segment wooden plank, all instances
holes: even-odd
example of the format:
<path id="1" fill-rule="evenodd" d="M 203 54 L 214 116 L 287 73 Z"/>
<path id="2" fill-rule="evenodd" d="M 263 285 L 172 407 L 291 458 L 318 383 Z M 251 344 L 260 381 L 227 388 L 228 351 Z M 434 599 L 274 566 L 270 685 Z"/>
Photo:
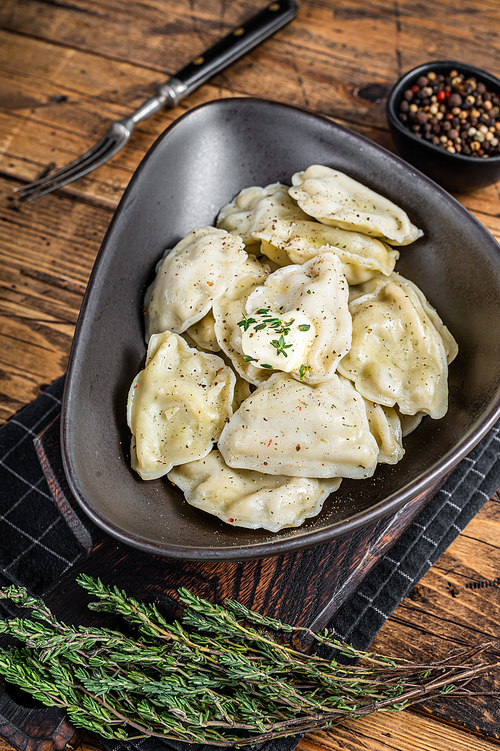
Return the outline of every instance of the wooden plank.
<path id="1" fill-rule="evenodd" d="M 35 178 L 48 167 L 60 167 L 84 152 L 102 135 L 112 120 L 123 116 L 139 104 L 145 96 L 151 94 L 158 79 L 156 72 L 118 61 L 104 60 L 99 55 L 67 49 L 35 39 L 4 31 L 0 33 L 0 68 L 5 74 L 0 80 L 0 100 L 4 111 L 0 111 L 0 171 L 22 182 Z M 115 207 L 125 187 L 139 162 L 155 139 L 171 122 L 188 108 L 217 97 L 231 95 L 231 88 L 207 84 L 174 111 L 166 111 L 140 125 L 124 151 L 97 171 L 64 189 L 66 194 L 93 200 L 109 207 Z M 335 96 L 343 96 L 343 103 L 332 110 L 342 112 L 352 121 L 354 111 L 359 122 L 350 122 L 337 116 L 339 122 L 353 125 L 358 131 L 389 148 L 393 145 L 385 128 L 384 103 L 359 99 L 359 88 L 347 86 L 348 72 L 344 71 L 345 81 L 335 85 L 328 83 L 329 92 L 322 92 L 315 81 L 315 101 L 306 96 L 303 101 L 297 100 L 298 80 L 290 66 L 276 65 L 284 80 L 277 78 L 274 91 L 261 90 L 261 82 L 269 78 L 268 71 L 242 59 L 236 66 L 248 66 L 250 74 L 255 80 L 244 89 L 246 93 L 274 96 L 278 85 L 282 101 L 308 106 L 328 115 L 332 108 L 327 103 Z M 497 189 L 491 187 L 478 193 L 471 204 L 481 215 L 488 212 L 488 205 L 494 206 L 498 200 Z M 499 232 L 499 221 L 495 216 L 495 232 Z M 266 52 L 256 50 L 263 58 L 267 62 Z M 311 69 L 318 69 L 311 59 Z M 363 124 L 368 118 L 371 124 L 367 126 Z M 365 77 L 363 85 L 371 81 Z"/>
<path id="2" fill-rule="evenodd" d="M 462 646 L 498 638 L 500 627 L 500 587 L 494 585 L 472 590 L 473 583 L 494 580 L 499 575 L 500 501 L 497 494 L 483 508 L 435 565 L 424 577 L 410 596 L 404 600 L 384 626 L 370 647 L 385 654 L 420 660 L 437 659 Z M 343 723 L 336 728 L 308 735 L 299 745 L 299 751 L 313 751 L 319 748 L 335 751 L 382 751 L 396 749 L 400 751 L 445 751 L 449 749 L 468 751 L 488 751 L 498 747 L 495 738 L 487 739 L 471 734 L 445 720 L 451 708 L 455 719 L 461 714 L 464 722 L 487 722 L 498 739 L 498 697 L 480 700 L 476 715 L 471 711 L 472 701 L 465 699 L 450 699 L 429 705 L 418 713 L 413 710 L 396 713 L 376 714 L 358 721 Z M 483 686 L 500 691 L 500 677 L 497 673 L 495 680 L 483 678 Z"/>
<path id="3" fill-rule="evenodd" d="M 13 366 L 9 363 L 4 363 L 0 361 L 0 424 L 4 423 L 39 394 L 43 379 L 35 373 L 31 373 L 26 370 L 21 370 L 17 365 Z M 12 346 L 12 342 L 10 340 L 7 345 Z M 1 343 L 5 346 L 5 340 Z"/>
<path id="4" fill-rule="evenodd" d="M 383 751 L 465 751 L 494 751 L 499 748 L 496 743 L 473 735 L 428 717 L 421 716 L 409 711 L 373 715 L 355 722 L 346 722 L 333 730 L 308 734 L 297 747 L 298 751 Z M 101 747 L 91 735 L 86 735 L 80 747 L 81 751 L 100 751 Z M 0 751 L 12 751 L 12 746 L 0 736 Z"/>
<path id="5" fill-rule="evenodd" d="M 10 264 L 17 269 L 41 271 L 49 275 L 54 273 L 64 279 L 71 280 L 80 294 L 84 291 L 96 255 L 112 216 L 112 211 L 75 202 L 59 194 L 48 195 L 42 200 L 30 203 L 22 203 L 12 197 L 10 181 L 0 178 L 0 187 L 2 194 L 0 201 L 0 219 L 2 230 L 0 234 L 0 257 L 3 264 Z M 22 281 L 27 282 L 27 277 Z"/>
<path id="6" fill-rule="evenodd" d="M 487 67 L 493 66 L 500 47 L 493 28 L 499 17 L 498 3 L 458 5 L 447 0 L 434 3 L 432 15 L 423 7 L 407 1 L 394 6 L 381 1 L 366 3 L 344 0 L 333 5 L 329 2 L 301 2 L 300 13 L 293 23 L 267 44 L 273 50 L 290 44 L 301 62 L 301 75 L 316 77 L 318 70 L 335 75 L 334 71 L 346 65 L 355 73 L 361 66 L 355 64 L 362 58 L 364 69 L 370 71 L 397 71 L 398 62 L 406 68 L 418 63 L 425 52 L 427 58 L 446 50 L 448 57 L 473 61 Z M 124 60 L 171 73 L 246 17 L 261 7 L 261 2 L 221 4 L 215 0 L 199 3 L 182 0 L 167 12 L 160 0 L 145 4 L 128 2 L 80 0 L 64 5 L 27 0 L 21 4 L 6 0 L 0 12 L 0 22 L 7 28 L 74 48 L 92 50 L 105 57 Z M 306 55 L 311 49 L 316 63 L 314 71 L 308 70 Z"/>
<path id="7" fill-rule="evenodd" d="M 499 747 L 496 743 L 473 735 L 438 721 L 409 711 L 378 714 L 358 721 L 347 722 L 331 730 L 308 734 L 298 745 L 298 751 L 383 751 L 454 751 L 493 751 Z M 82 751 L 100 751 L 101 747 L 92 736 L 86 734 L 80 747 Z M 12 751 L 12 746 L 0 736 L 0 751 Z"/>
<path id="8" fill-rule="evenodd" d="M 494 742 L 478 737 L 432 719 L 407 711 L 397 713 L 393 712 L 373 715 L 358 721 L 347 722 L 334 729 L 308 735 L 299 744 L 298 751 L 317 751 L 321 749 L 328 751 L 447 751 L 493 751 L 499 747 Z M 88 751 L 83 744 L 82 751 Z"/>
<path id="9" fill-rule="evenodd" d="M 110 62 L 104 65 L 101 57 L 73 51 L 4 32 L 0 36 L 0 69 L 5 72 L 1 85 L 4 120 L 0 126 L 3 136 L 0 146 L 1 157 L 0 168 L 4 173 L 30 179 L 52 162 L 52 166 L 62 166 L 82 153 L 103 134 L 111 121 L 122 117 L 137 107 L 145 97 L 154 94 L 154 85 L 162 80 L 157 73 L 141 69 L 129 64 Z M 113 160 L 110 174 L 119 173 L 108 190 L 111 205 L 115 206 L 134 169 L 155 138 L 175 118 L 170 112 L 140 125 L 127 149 L 124 167 Z M 37 60 L 43 60 L 43 66 L 36 65 Z M 35 170 L 27 171 L 33 163 Z"/>
<path id="10" fill-rule="evenodd" d="M 494 582 L 499 575 L 500 551 L 500 500 L 495 495 L 477 515 L 402 603 L 386 623 L 372 645 L 373 650 L 401 657 L 419 660 L 444 658 L 455 650 L 483 642 L 497 641 L 500 630 L 500 586 Z M 493 739 L 500 740 L 498 717 L 500 713 L 500 696 L 476 697 L 473 702 L 466 699 L 455 699 L 452 710 L 444 700 L 426 703 L 422 710 L 445 719 L 453 715 L 453 720 L 470 728 L 483 728 Z M 500 675 L 497 670 L 494 675 L 481 679 L 484 690 L 500 691 Z M 476 582 L 484 582 L 486 586 L 474 588 Z"/>
<path id="11" fill-rule="evenodd" d="M 0 13 L 0 23 L 8 28 L 75 48 L 96 51 L 103 56 L 126 60 L 172 73 L 181 65 L 201 51 L 200 47 L 212 43 L 222 34 L 262 7 L 262 2 L 221 4 L 216 0 L 196 3 L 181 0 L 166 13 L 161 1 L 146 3 L 118 2 L 114 0 L 75 0 L 70 4 L 43 3 L 38 0 L 26 0 L 21 4 L 11 0 L 5 0 Z M 428 13 L 425 7 L 406 1 L 393 6 L 382 1 L 365 3 L 344 0 L 333 5 L 326 1 L 301 3 L 301 12 L 287 32 L 278 34 L 278 39 L 290 39 L 300 56 L 309 48 L 337 64 L 343 61 L 354 69 L 356 60 L 363 59 L 363 67 L 376 70 L 395 63 L 395 49 L 408 59 L 408 66 L 413 66 L 413 56 L 426 52 L 428 56 L 446 49 L 450 58 L 467 59 L 467 53 L 473 55 L 477 63 L 490 65 L 499 48 L 493 25 L 498 21 L 498 5 L 492 2 L 481 4 L 476 1 L 463 6 L 445 0 L 433 3 L 433 13 Z"/>
<path id="12" fill-rule="evenodd" d="M 158 38 L 158 17 L 162 7 L 148 6 L 138 17 L 132 3 L 126 4 L 80 2 L 71 6 L 51 5 L 32 0 L 22 5 L 6 2 L 1 13 L 5 27 L 51 40 L 42 54 L 38 54 L 27 36 L 20 37 L 19 44 L 24 47 L 24 54 L 11 57 L 4 65 L 7 73 L 12 73 L 12 60 L 25 59 L 27 74 L 54 79 L 47 89 L 52 93 L 56 82 L 61 89 L 61 77 L 65 78 L 65 92 L 47 95 L 31 115 L 26 139 L 14 160 L 11 170 L 22 167 L 24 158 L 37 163 L 40 168 L 50 163 L 50 154 L 33 158 L 29 147 L 40 117 L 67 115 L 66 129 L 75 120 L 85 129 L 84 141 L 69 142 L 69 151 L 58 155 L 57 167 L 79 154 L 103 131 L 108 120 L 126 113 L 158 79 L 150 70 L 144 72 L 137 64 L 164 70 L 164 65 L 154 63 L 155 45 L 149 41 Z M 218 96 L 242 93 L 272 97 L 279 91 L 281 100 L 300 105 L 349 121 L 385 128 L 384 102 L 371 102 L 359 96 L 359 91 L 374 83 L 387 87 L 395 78 L 394 56 L 395 34 L 408 25 L 402 48 L 411 40 L 415 45 L 415 24 L 420 30 L 422 18 L 413 19 L 403 5 L 398 19 L 384 6 L 371 5 L 368 9 L 347 2 L 332 13 L 329 4 L 308 6 L 279 38 L 274 38 L 216 79 L 215 85 L 206 87 L 206 98 L 190 97 L 190 105 Z M 203 33 L 216 35 L 210 7 L 199 16 L 181 5 L 177 14 L 169 22 L 169 29 L 175 36 L 163 39 L 173 62 L 171 73 L 194 54 L 193 39 Z M 447 25 L 460 37 L 461 47 L 472 45 L 477 56 L 474 24 L 466 24 L 470 40 L 463 40 L 463 27 L 447 3 L 440 3 L 436 20 L 425 19 L 427 33 L 429 24 L 449 48 Z M 116 53 L 118 60 L 133 60 L 135 65 L 109 59 L 103 62 L 103 54 L 110 55 L 109 44 L 123 45 L 126 37 L 126 51 Z M 74 37 L 77 18 L 82 52 L 75 56 L 75 51 L 60 46 Z M 50 133 L 42 133 L 40 141 L 50 151 L 58 146 L 51 142 Z M 81 106 L 82 85 L 87 88 L 88 106 Z M 33 94 L 23 94 L 25 104 L 40 100 L 39 92 L 33 100 Z M 55 108 L 53 97 L 69 97 L 63 105 Z M 113 186 L 120 189 L 130 176 L 130 172 Z M 108 98 L 115 103 L 112 112 L 105 112 Z M 144 52 L 140 60 L 133 57 L 137 46 Z M 367 52 L 364 40 L 368 35 L 372 41 Z M 103 44 L 101 37 L 104 32 L 109 43 Z M 299 76 L 296 60 L 298 55 L 301 63 Z M 115 170 L 124 163 L 114 161 Z M 141 154 L 145 151 L 142 143 L 138 142 Z M 16 126 L 4 129 L 12 134 Z M 62 141 L 56 130 L 56 143 Z M 162 119 L 163 127 L 171 120 Z M 357 63 L 363 55 L 363 66 Z M 48 91 L 42 86 L 37 91 Z"/>
<path id="13" fill-rule="evenodd" d="M 21 204 L 10 195 L 10 182 L 0 178 L 0 220 L 2 228 L 0 235 L 0 262 L 2 269 L 0 280 L 0 419 L 2 423 L 36 396 L 42 387 L 48 384 L 65 371 L 75 325 L 88 278 L 101 241 L 111 216 L 111 211 L 71 200 L 66 197 L 53 195 L 33 204 Z"/>
<path id="14" fill-rule="evenodd" d="M 110 61 L 103 66 L 102 59 L 96 55 L 76 52 L 6 32 L 0 32 L 0 69 L 6 73 L 1 79 L 0 142 L 0 172 L 19 179 L 21 183 L 38 177 L 42 171 L 61 167 L 81 155 L 103 135 L 112 121 L 123 117 L 132 111 L 147 97 L 154 93 L 155 85 L 162 80 L 157 73 L 140 69 L 132 65 Z M 85 197 L 114 209 L 138 164 L 156 138 L 172 121 L 186 110 L 189 105 L 185 104 L 172 112 L 166 111 L 138 126 L 125 150 L 98 171 L 66 188 L 65 192 Z M 190 98 L 191 106 L 214 97 L 214 89 L 209 87 L 202 98 Z M 37 59 L 45 61 L 42 67 L 34 66 Z M 34 77 L 31 71 L 34 67 L 38 71 Z"/>
<path id="15" fill-rule="evenodd" d="M 263 7 L 263 2 L 221 4 L 215 0 L 199 3 L 182 0 L 166 12 L 160 1 L 142 5 L 133 3 L 97 2 L 90 0 L 78 0 L 69 5 L 43 3 L 38 0 L 28 0 L 21 5 L 11 0 L 7 0 L 0 14 L 0 23 L 7 28 L 74 48 L 94 51 L 106 57 L 131 61 L 137 64 L 173 73 L 225 33 Z M 267 52 L 280 46 L 281 42 L 289 38 L 289 29 L 295 27 L 295 34 L 290 38 L 298 40 L 298 51 L 305 54 L 309 48 L 323 51 L 325 60 L 336 49 L 344 50 L 342 55 L 354 70 L 353 61 L 366 46 L 362 39 L 363 31 L 374 32 L 370 50 L 364 49 L 366 65 L 371 59 L 379 69 L 383 60 L 390 59 L 390 49 L 385 43 L 387 36 L 383 29 L 387 25 L 390 34 L 394 28 L 392 12 L 382 8 L 383 4 L 375 4 L 375 12 L 369 13 L 363 12 L 335 20 L 329 3 L 302 4 L 300 14 L 293 24 L 266 43 Z M 357 27 L 357 35 L 349 34 L 353 25 Z M 334 35 L 327 34 L 328 26 L 333 27 Z"/>

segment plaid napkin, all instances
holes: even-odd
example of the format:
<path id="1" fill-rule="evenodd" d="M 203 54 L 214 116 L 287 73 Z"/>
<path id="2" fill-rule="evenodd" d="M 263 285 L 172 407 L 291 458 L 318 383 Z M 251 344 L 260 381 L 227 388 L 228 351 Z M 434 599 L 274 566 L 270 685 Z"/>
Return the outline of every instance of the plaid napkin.
<path id="1" fill-rule="evenodd" d="M 493 494 L 500 486 L 500 421 L 458 466 L 443 486 L 419 514 L 367 578 L 359 589 L 335 616 L 330 625 L 335 628 L 338 638 L 349 642 L 359 649 L 366 649 L 376 634 L 393 611 Z M 33 438 L 59 414 L 64 381 L 61 377 L 42 393 L 37 399 L 8 421 L 0 432 L 0 586 L 12 583 L 26 585 L 33 593 L 41 594 L 84 555 L 73 534 L 54 504 L 33 445 Z M 124 743 L 99 739 L 100 745 L 108 751 L 187 751 L 204 751 L 205 747 L 153 739 Z M 265 743 L 260 748 L 264 751 L 292 751 L 301 738 L 295 737 Z M 0 602 L 0 617 L 10 614 L 9 603 Z"/>

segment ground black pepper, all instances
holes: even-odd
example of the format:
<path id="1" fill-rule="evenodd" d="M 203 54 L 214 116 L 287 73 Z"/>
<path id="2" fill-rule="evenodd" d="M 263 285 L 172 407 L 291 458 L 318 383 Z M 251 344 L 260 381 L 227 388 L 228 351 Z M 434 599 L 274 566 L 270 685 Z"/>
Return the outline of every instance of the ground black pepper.
<path id="1" fill-rule="evenodd" d="M 447 75 L 431 72 L 419 78 L 415 84 L 404 92 L 399 108 L 398 119 L 416 135 L 452 153 L 460 153 L 467 156 L 483 158 L 500 154 L 500 96 L 487 90 L 486 85 L 473 77 L 468 77 L 456 70 L 451 70 Z"/>

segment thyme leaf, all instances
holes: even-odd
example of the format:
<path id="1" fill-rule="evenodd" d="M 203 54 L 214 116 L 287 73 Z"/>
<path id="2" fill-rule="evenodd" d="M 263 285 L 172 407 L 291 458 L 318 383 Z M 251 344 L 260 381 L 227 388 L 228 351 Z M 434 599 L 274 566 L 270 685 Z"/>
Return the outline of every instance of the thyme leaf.
<path id="1" fill-rule="evenodd" d="M 277 349 L 277 355 L 281 354 L 288 358 L 288 355 L 285 350 L 293 346 L 291 345 L 287 345 L 283 334 L 282 333 L 279 340 L 271 340 L 271 345 Z"/>
<path id="2" fill-rule="evenodd" d="M 303 381 L 304 377 L 309 374 L 311 370 L 311 366 L 307 365 L 301 364 L 299 371 L 299 376 L 301 381 Z"/>
<path id="3" fill-rule="evenodd" d="M 237 324 L 238 326 L 243 328 L 245 332 L 246 331 L 247 331 L 249 327 L 252 323 L 256 323 L 256 319 L 252 318 L 247 318 L 245 314 L 243 314 L 243 319 L 239 322 Z"/>

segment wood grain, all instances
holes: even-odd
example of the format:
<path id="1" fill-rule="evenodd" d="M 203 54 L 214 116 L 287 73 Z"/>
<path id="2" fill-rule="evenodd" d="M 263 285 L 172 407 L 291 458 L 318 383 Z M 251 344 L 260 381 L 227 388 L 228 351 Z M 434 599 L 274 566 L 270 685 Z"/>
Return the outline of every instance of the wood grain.
<path id="1" fill-rule="evenodd" d="M 87 149 L 104 133 L 110 121 L 129 113 L 167 77 L 264 4 L 255 0 L 136 0 L 73 0 L 69 3 L 34 0 L 4 0 L 0 5 L 0 388 L 0 424 L 39 394 L 40 389 L 64 372 L 87 280 L 109 221 L 134 170 L 157 136 L 184 111 L 213 98 L 239 96 L 263 96 L 320 112 L 392 149 L 385 118 L 385 94 L 403 71 L 430 59 L 459 59 L 500 74 L 500 6 L 498 1 L 404 0 L 301 0 L 298 18 L 272 38 L 213 79 L 174 110 L 162 112 L 138 127 L 125 151 L 97 171 L 62 190 L 29 204 L 20 202 L 11 189 L 53 167 L 60 167 Z M 427 658 L 482 639 L 498 639 L 500 594 L 494 582 L 500 574 L 500 504 L 497 495 L 489 502 L 394 613 L 375 640 L 373 647 L 387 653 Z M 497 744 L 419 712 L 378 715 L 306 737 L 299 746 L 303 750 L 395 751 L 487 751 Z M 498 184 L 457 198 L 500 240 L 500 189 Z M 473 705 L 462 701 L 463 722 L 474 728 L 478 711 L 486 716 L 494 705 L 486 700 Z M 95 745 L 86 737 L 84 751 L 95 751 Z M 0 751 L 11 748 L 0 739 Z"/>
<path id="2" fill-rule="evenodd" d="M 52 196 L 36 205 L 21 203 L 11 195 L 9 180 L 0 177 L 0 219 L 2 230 L 0 234 L 0 262 L 2 270 L 0 277 L 0 419 L 4 421 L 37 395 L 41 389 L 65 371 L 74 329 L 90 272 L 100 243 L 111 217 L 111 210 L 75 201 L 64 195 Z"/>

